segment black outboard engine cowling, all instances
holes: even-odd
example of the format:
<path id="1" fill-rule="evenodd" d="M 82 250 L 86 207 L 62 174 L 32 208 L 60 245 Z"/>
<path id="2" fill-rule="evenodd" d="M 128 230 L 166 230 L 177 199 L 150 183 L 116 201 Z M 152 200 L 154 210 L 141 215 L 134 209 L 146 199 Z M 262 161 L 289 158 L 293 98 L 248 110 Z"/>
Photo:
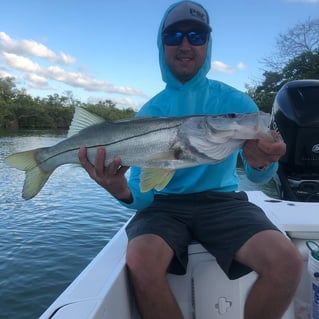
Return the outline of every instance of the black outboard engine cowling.
<path id="1" fill-rule="evenodd" d="M 286 153 L 279 161 L 279 168 L 275 180 L 279 194 L 282 199 L 297 201 L 312 201 L 319 202 L 319 80 L 297 80 L 286 83 L 276 95 L 273 107 L 270 127 L 278 132 L 286 144 L 287 148 Z"/>

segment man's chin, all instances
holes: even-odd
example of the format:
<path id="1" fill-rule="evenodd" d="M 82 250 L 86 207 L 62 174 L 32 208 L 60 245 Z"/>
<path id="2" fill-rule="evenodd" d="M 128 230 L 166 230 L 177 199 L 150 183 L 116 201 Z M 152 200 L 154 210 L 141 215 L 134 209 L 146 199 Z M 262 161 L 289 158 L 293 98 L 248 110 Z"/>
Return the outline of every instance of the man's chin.
<path id="1" fill-rule="evenodd" d="M 184 83 L 192 79 L 193 75 L 192 75 L 188 73 L 181 73 L 179 74 L 178 74 L 177 78 L 182 82 Z"/>

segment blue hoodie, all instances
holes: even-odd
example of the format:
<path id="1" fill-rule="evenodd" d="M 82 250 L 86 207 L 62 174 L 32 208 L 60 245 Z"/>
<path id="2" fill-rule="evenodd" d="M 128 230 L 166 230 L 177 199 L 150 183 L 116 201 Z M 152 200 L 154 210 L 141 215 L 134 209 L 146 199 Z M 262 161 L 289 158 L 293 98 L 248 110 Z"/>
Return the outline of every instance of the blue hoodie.
<path id="1" fill-rule="evenodd" d="M 254 112 L 259 111 L 256 105 L 249 96 L 221 82 L 208 79 L 206 76 L 210 69 L 211 65 L 211 35 L 209 39 L 206 58 L 203 64 L 195 76 L 189 81 L 183 84 L 173 75 L 165 62 L 164 51 L 161 34 L 164 22 L 168 14 L 177 4 L 173 4 L 166 12 L 163 18 L 158 31 L 157 43 L 159 51 L 159 62 L 163 80 L 166 84 L 165 89 L 155 96 L 142 107 L 136 116 L 161 116 L 168 117 L 194 115 Z M 141 169 L 136 167 L 132 167 L 130 172 L 129 185 L 134 201 L 130 204 L 121 203 L 127 207 L 135 209 L 141 209 L 147 207 L 153 200 L 155 194 L 183 194 L 207 191 L 219 191 L 223 192 L 234 191 L 238 189 L 238 177 L 236 171 L 236 167 L 238 155 L 242 150 L 238 150 L 222 162 L 216 164 L 202 165 L 195 167 L 177 170 L 173 178 L 170 182 L 163 190 L 159 192 L 154 189 L 148 192 L 142 193 L 139 186 Z M 243 159 L 244 166 L 247 177 L 252 181 L 258 183 L 265 183 L 271 178 L 277 169 L 277 164 L 272 164 L 265 170 L 259 171 L 248 166 L 245 160 Z"/>

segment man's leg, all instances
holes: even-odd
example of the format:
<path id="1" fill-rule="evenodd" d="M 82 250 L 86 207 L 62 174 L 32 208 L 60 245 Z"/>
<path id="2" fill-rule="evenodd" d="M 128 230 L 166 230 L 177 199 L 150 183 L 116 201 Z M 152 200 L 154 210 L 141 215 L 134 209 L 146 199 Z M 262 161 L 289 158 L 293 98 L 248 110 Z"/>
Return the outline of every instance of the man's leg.
<path id="1" fill-rule="evenodd" d="M 173 256 L 173 252 L 171 248 L 161 237 L 151 234 L 147 234 L 136 237 L 129 242 L 127 253 L 127 265 L 141 315 L 143 319 L 182 319 L 183 316 L 168 285 L 167 278 L 167 270 Z"/>
<path id="2" fill-rule="evenodd" d="M 246 301 L 244 319 L 278 319 L 282 317 L 289 305 L 297 288 L 301 275 L 303 263 L 300 254 L 291 242 L 280 231 L 267 230 L 256 234 L 247 241 L 238 251 L 235 259 L 255 270 L 259 276 L 252 288 Z"/>

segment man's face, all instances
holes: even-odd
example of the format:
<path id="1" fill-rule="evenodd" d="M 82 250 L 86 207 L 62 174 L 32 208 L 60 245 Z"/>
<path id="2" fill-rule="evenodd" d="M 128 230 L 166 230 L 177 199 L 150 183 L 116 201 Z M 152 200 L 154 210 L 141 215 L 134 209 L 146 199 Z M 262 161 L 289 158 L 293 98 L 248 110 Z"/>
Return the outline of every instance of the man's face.
<path id="1" fill-rule="evenodd" d="M 194 77 L 204 62 L 206 57 L 208 39 L 203 45 L 194 45 L 190 44 L 186 36 L 184 36 L 181 43 L 178 45 L 164 45 L 164 51 L 165 59 L 166 63 L 171 71 L 177 79 L 183 83 L 187 82 Z M 197 31 L 199 27 L 195 24 L 184 23 L 179 24 L 174 27 L 173 31 L 179 31 L 184 32 Z"/>

